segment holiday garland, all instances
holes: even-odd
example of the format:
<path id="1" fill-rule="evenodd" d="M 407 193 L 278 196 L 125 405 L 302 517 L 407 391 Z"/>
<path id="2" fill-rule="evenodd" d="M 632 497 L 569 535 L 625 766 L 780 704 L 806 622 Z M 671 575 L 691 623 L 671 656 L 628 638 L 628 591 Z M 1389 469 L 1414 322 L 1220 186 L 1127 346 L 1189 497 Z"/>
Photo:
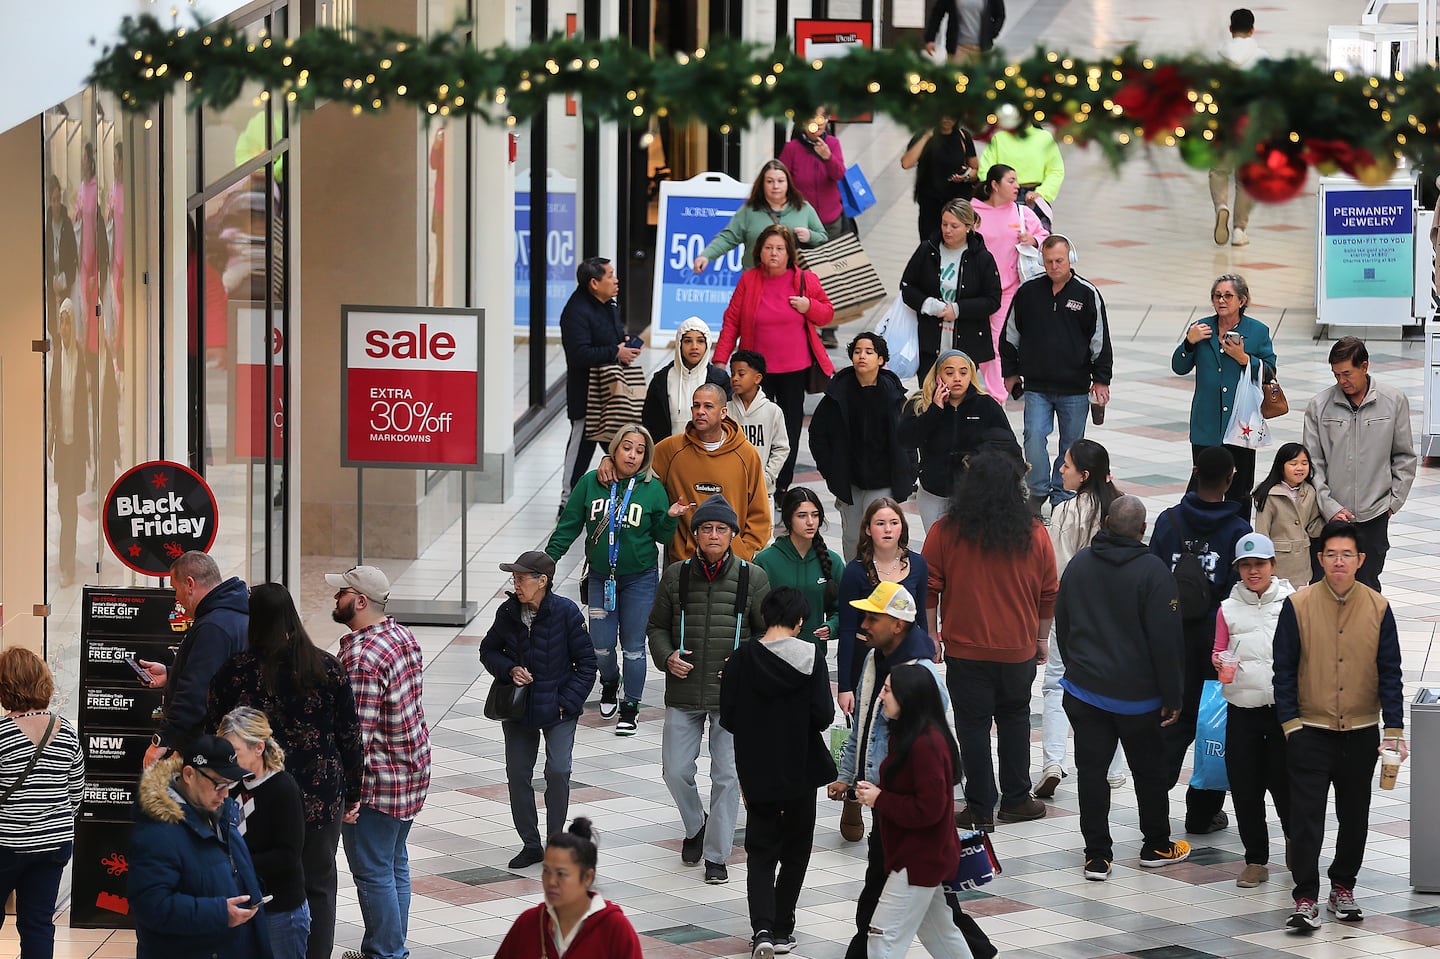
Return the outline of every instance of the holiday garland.
<path id="1" fill-rule="evenodd" d="M 1086 60 L 1043 50 L 1012 64 L 993 52 L 961 64 L 939 66 L 917 49 L 855 50 L 846 57 L 808 63 L 793 52 L 723 39 L 706 50 L 653 57 L 623 41 L 555 37 L 523 47 L 473 48 L 458 30 L 425 38 L 389 31 L 314 29 L 291 39 L 251 38 L 227 23 L 169 29 L 149 15 L 123 20 L 120 44 L 106 50 L 93 69 L 90 82 L 119 96 L 127 110 L 146 111 L 185 84 L 192 103 L 221 108 L 244 96 L 310 109 L 327 100 L 348 103 L 357 115 L 405 106 L 436 116 L 470 115 L 510 125 L 536 116 L 553 95 L 581 95 L 585 123 L 611 120 L 642 127 L 657 118 L 697 122 L 726 133 L 757 118 L 783 121 L 825 103 L 837 116 L 879 112 L 912 129 L 925 128 L 944 114 L 975 130 L 995 124 L 997 108 L 1010 103 L 1069 143 L 1096 144 L 1116 166 L 1139 147 L 1177 146 L 1187 164 L 1200 169 L 1232 162 L 1246 188 L 1259 199 L 1280 202 L 1298 193 L 1310 166 L 1326 173 L 1342 170 L 1371 185 L 1387 181 L 1401 156 L 1418 166 L 1440 170 L 1440 70 L 1430 66 L 1406 76 L 1370 77 L 1327 71 L 1302 58 L 1266 61 L 1246 70 L 1196 57 L 1143 57 L 1132 47 L 1110 58 Z"/>

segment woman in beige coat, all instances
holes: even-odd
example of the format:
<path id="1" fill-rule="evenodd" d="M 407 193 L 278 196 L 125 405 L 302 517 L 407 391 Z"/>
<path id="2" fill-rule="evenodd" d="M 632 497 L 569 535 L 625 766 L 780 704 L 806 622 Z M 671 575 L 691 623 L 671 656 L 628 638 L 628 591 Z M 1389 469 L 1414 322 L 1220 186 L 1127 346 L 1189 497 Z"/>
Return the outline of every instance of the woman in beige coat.
<path id="1" fill-rule="evenodd" d="M 1317 493 L 1311 482 L 1312 473 L 1308 451 L 1301 443 L 1284 443 L 1277 451 L 1271 471 L 1252 493 L 1255 508 L 1254 531 L 1270 538 L 1275 546 L 1275 577 L 1289 581 L 1297 590 L 1312 581 L 1312 538 L 1317 537 L 1325 523 L 1319 509 Z"/>

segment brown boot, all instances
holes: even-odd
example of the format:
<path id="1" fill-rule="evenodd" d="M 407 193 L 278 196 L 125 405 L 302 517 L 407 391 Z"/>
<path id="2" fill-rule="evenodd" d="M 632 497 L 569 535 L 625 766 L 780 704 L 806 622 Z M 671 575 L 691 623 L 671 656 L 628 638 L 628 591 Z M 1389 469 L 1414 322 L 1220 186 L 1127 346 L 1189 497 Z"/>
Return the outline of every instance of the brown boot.
<path id="1" fill-rule="evenodd" d="M 865 832 L 861 803 L 855 800 L 844 800 L 840 825 L 840 833 L 847 842 L 858 842 L 864 838 Z"/>

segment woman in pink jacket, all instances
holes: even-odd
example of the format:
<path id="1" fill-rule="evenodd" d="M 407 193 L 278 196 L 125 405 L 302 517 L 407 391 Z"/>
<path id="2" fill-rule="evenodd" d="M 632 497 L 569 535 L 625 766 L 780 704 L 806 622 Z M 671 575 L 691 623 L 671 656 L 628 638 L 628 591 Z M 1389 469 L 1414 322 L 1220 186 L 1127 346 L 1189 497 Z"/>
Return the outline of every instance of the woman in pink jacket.
<path id="1" fill-rule="evenodd" d="M 840 142 L 829 131 L 830 118 L 826 107 L 819 106 L 813 117 L 796 122 L 792 138 L 782 149 L 779 158 L 791 172 L 795 186 L 806 200 L 813 206 L 831 239 L 842 233 L 844 213 L 838 184 L 843 179 L 846 167 Z"/>
<path id="2" fill-rule="evenodd" d="M 773 492 L 778 501 L 788 489 L 793 475 L 809 371 L 812 363 L 817 363 L 827 377 L 835 371 L 817 331 L 833 318 L 834 310 L 815 274 L 798 266 L 794 235 L 789 228 L 778 224 L 763 229 L 752 251 L 754 267 L 743 272 L 726 311 L 714 353 L 714 362 L 724 367 L 737 346 L 765 355 L 768 370 L 761 384 L 765 394 L 782 410 L 792 449 L 781 470 Z"/>
<path id="3" fill-rule="evenodd" d="M 999 338 L 1009 312 L 1011 301 L 1022 280 L 1018 267 L 1020 245 L 1037 247 L 1050 234 L 1033 210 L 1018 201 L 1019 184 L 1014 168 L 1004 164 L 994 164 L 984 173 L 986 198 L 973 200 L 971 205 L 980 218 L 977 228 L 996 263 L 1002 284 L 1001 306 L 990 318 L 995 359 L 982 363 L 981 368 L 988 392 L 1002 401 L 1006 394 L 999 359 Z"/>

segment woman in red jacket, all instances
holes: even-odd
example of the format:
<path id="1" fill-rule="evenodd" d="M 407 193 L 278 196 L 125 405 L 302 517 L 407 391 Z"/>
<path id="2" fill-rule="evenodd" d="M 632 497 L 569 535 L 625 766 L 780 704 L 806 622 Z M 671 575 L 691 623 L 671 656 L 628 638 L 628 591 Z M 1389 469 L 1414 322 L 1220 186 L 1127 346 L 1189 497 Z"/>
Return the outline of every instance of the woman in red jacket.
<path id="1" fill-rule="evenodd" d="M 926 665 L 912 664 L 895 667 L 890 673 L 880 693 L 882 709 L 890 724 L 888 753 L 880 769 L 881 786 L 862 781 L 855 786 L 858 801 L 873 808 L 881 833 L 887 879 L 871 921 L 867 952 L 869 959 L 904 956 L 916 934 L 930 956 L 952 959 L 972 959 L 973 954 L 953 920 L 941 883 L 954 876 L 961 853 L 952 817 L 954 784 L 959 763 L 958 747 L 947 726 L 934 674 Z"/>
<path id="2" fill-rule="evenodd" d="M 615 959 L 643 959 L 638 936 L 618 905 L 607 902 L 592 889 L 598 858 L 590 820 L 578 817 L 566 832 L 553 834 L 548 841 L 542 871 L 545 902 L 521 913 L 502 942 L 495 959 Z"/>

